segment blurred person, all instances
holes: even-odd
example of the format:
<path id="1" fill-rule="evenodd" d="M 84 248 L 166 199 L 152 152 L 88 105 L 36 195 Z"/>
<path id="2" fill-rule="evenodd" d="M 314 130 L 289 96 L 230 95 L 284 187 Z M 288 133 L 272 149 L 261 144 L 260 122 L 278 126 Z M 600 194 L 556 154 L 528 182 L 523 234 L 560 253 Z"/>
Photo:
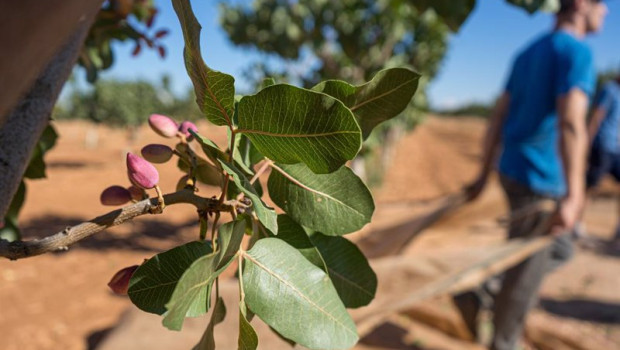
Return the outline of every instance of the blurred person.
<path id="1" fill-rule="evenodd" d="M 554 30 L 539 37 L 517 55 L 504 90 L 493 109 L 484 142 L 482 165 L 479 176 L 466 190 L 469 201 L 476 199 L 485 186 L 499 154 L 497 169 L 510 209 L 509 239 L 531 236 L 542 233 L 537 228 L 548 219 L 543 208 L 545 203 L 554 203 L 556 208 L 550 219 L 551 227 L 545 231 L 557 236 L 554 245 L 537 253 L 505 272 L 500 283 L 485 283 L 485 288 L 456 296 L 454 300 L 470 330 L 476 336 L 477 314 L 483 302 L 481 291 L 485 290 L 494 298 L 493 315 L 494 334 L 490 346 L 491 350 L 514 350 L 519 343 L 528 311 L 534 304 L 545 273 L 572 256 L 572 244 L 569 237 L 561 233 L 572 230 L 579 218 L 585 201 L 585 178 L 588 141 L 586 117 L 590 97 L 595 89 L 595 72 L 591 50 L 583 41 L 585 36 L 600 29 L 607 11 L 606 4 L 596 0 L 561 0 L 561 8 L 557 14 Z"/>
<path id="2" fill-rule="evenodd" d="M 616 182 L 620 182 L 620 74 L 613 80 L 608 82 L 604 85 L 596 98 L 593 107 L 593 111 L 588 126 L 588 133 L 591 144 L 588 169 L 586 175 L 586 180 L 587 188 L 591 189 L 597 186 L 604 175 L 608 174 L 613 176 Z M 614 232 L 614 244 L 620 243 L 620 219 Z M 620 218 L 620 212 L 618 218 Z"/>

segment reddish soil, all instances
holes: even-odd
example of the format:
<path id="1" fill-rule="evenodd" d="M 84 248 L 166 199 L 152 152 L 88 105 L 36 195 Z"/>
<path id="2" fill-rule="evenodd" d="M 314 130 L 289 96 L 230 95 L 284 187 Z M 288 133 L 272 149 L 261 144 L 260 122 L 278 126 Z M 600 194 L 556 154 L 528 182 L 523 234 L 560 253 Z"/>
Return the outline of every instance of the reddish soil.
<path id="1" fill-rule="evenodd" d="M 187 206 L 173 206 L 166 209 L 165 217 L 142 217 L 132 222 L 95 235 L 74 246 L 67 252 L 46 255 L 14 262 L 0 260 L 0 349 L 86 349 L 100 338 L 102 331 L 113 327 L 131 305 L 128 299 L 112 295 L 106 285 L 113 272 L 196 237 L 195 210 Z M 127 149 L 137 153 L 142 145 L 153 142 L 172 144 L 143 127 L 133 146 L 129 145 L 124 131 L 98 128 L 99 140 L 97 148 L 86 148 L 85 138 L 92 126 L 81 123 L 57 123 L 60 138 L 57 147 L 47 155 L 48 179 L 28 182 L 28 196 L 20 220 L 26 238 L 45 236 L 108 211 L 98 200 L 101 189 L 114 184 L 127 185 L 123 155 Z M 477 119 L 430 118 L 427 122 L 399 141 L 392 166 L 386 170 L 385 185 L 374 191 L 378 205 L 373 227 L 389 226 L 424 211 L 429 200 L 455 192 L 474 177 L 484 123 Z M 591 344 L 599 349 L 620 349 L 620 258 L 604 246 L 600 249 L 578 249 L 574 260 L 547 278 L 543 288 L 541 305 L 528 320 L 528 338 L 537 339 L 555 331 L 576 338 L 575 342 L 591 339 Z M 465 208 L 445 219 L 406 247 L 405 253 L 420 256 L 439 256 L 499 242 L 503 239 L 496 221 L 505 211 L 501 192 L 493 182 L 479 202 Z M 597 243 L 610 238 L 616 219 L 616 205 L 611 195 L 615 188 L 608 183 L 587 209 L 586 224 Z M 406 343 L 399 346 L 372 342 L 372 349 L 452 349 L 451 337 L 415 320 L 401 321 L 407 329 Z M 173 190 L 180 174 L 172 164 L 159 166 L 164 191 Z M 209 133 L 220 144 L 224 144 L 225 131 L 200 125 L 201 132 Z M 449 303 L 444 299 L 431 301 L 440 308 L 450 308 Z M 214 188 L 203 187 L 200 193 L 208 196 L 217 194 Z M 385 339 L 392 333 L 379 333 L 379 339 Z M 587 348 L 575 343 L 567 349 Z M 530 345 L 532 349 L 543 349 L 545 345 Z"/>

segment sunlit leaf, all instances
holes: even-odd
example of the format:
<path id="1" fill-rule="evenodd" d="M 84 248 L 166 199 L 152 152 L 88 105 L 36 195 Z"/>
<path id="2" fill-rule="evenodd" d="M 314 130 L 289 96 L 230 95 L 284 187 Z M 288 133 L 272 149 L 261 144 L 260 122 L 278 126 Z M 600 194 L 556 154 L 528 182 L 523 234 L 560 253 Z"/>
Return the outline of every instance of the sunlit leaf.
<path id="1" fill-rule="evenodd" d="M 420 75 L 406 68 L 393 68 L 384 70 L 376 74 L 370 82 L 359 86 L 354 86 L 343 81 L 335 80 L 327 80 L 315 86 L 312 90 L 323 92 L 338 99 L 351 109 L 356 117 L 362 131 L 363 138 L 366 139 L 377 125 L 399 115 L 409 104 L 418 87 Z"/>
<path id="2" fill-rule="evenodd" d="M 211 122 L 217 125 L 225 125 L 232 127 L 232 123 L 234 96 L 234 79 L 232 76 L 210 69 L 203 61 L 200 50 L 200 35 L 201 27 L 194 14 L 189 0 L 173 0 L 172 3 L 181 25 L 185 42 L 184 54 L 186 69 L 192 81 L 197 98 L 197 102 L 200 109 Z"/>
<path id="3" fill-rule="evenodd" d="M 279 84 L 265 88 L 255 95 L 243 97 L 239 104 L 239 131 L 246 135 L 261 153 L 270 159 L 286 164 L 304 163 L 315 173 L 327 173 L 335 171 L 347 161 L 353 159 L 361 148 L 361 134 L 360 129 L 351 111 L 338 100 L 328 95 L 288 85 Z"/>

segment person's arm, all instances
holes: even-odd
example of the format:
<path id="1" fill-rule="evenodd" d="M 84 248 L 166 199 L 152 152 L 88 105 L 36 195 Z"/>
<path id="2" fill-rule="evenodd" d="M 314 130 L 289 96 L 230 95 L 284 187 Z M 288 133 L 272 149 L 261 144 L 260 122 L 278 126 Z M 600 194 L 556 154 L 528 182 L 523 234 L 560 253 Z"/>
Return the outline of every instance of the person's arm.
<path id="1" fill-rule="evenodd" d="M 499 148 L 501 140 L 501 132 L 503 124 L 507 115 L 510 101 L 510 96 L 508 92 L 504 92 L 498 99 L 491 113 L 483 144 L 483 152 L 481 169 L 477 179 L 472 184 L 467 187 L 466 192 L 467 197 L 469 201 L 476 199 L 485 187 L 489 175 L 493 168 Z"/>
<path id="2" fill-rule="evenodd" d="M 588 142 L 588 135 L 586 123 L 586 116 L 588 105 L 588 95 L 582 90 L 578 88 L 572 88 L 569 92 L 557 99 L 557 108 L 560 126 L 560 152 L 562 158 L 567 187 L 566 196 L 562 199 L 554 220 L 552 232 L 557 233 L 563 232 L 572 228 L 579 218 L 585 202 L 585 178 Z"/>

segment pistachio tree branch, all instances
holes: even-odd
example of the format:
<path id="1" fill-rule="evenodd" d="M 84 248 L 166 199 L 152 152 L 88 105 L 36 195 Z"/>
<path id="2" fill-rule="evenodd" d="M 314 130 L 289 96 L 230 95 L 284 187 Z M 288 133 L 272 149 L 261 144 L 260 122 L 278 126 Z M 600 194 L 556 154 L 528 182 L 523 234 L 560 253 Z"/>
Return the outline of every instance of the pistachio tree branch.
<path id="1" fill-rule="evenodd" d="M 138 216 L 155 213 L 158 206 L 158 198 L 150 198 L 126 206 L 77 225 L 67 228 L 62 231 L 42 239 L 9 242 L 0 238 L 0 256 L 13 260 L 30 257 L 60 250 L 66 250 L 71 245 L 94 234 L 102 231 L 110 227 L 119 225 Z M 195 195 L 191 190 L 184 189 L 180 191 L 164 195 L 163 199 L 167 206 L 181 203 L 192 204 L 199 210 L 216 212 L 223 211 L 231 211 L 235 206 L 229 202 L 220 203 L 217 199 L 206 198 Z"/>

